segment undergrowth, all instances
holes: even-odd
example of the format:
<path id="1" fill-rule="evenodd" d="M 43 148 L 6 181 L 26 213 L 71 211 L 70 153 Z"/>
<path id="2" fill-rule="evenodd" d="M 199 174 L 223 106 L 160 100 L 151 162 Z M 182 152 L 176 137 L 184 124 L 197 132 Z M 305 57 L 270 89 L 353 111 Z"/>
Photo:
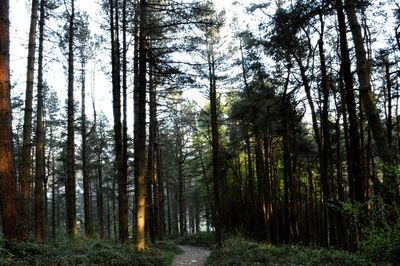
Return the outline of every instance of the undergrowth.
<path id="1" fill-rule="evenodd" d="M 134 250 L 133 244 L 121 244 L 110 241 L 86 240 L 73 240 L 69 241 L 63 241 L 40 243 L 18 243 L 16 242 L 10 243 L 7 250 L 2 243 L 0 247 L 0 265 L 129 265 L 152 266 L 170 265 L 175 254 L 182 252 L 172 241 L 162 241 L 150 246 L 144 251 L 138 252 Z"/>
<path id="2" fill-rule="evenodd" d="M 398 224 L 392 227 L 388 226 L 385 228 L 371 230 L 367 230 L 365 239 L 361 242 L 360 246 L 360 250 L 369 261 L 372 261 L 380 265 L 381 264 L 386 262 L 390 262 L 394 265 L 400 265 L 400 221 Z"/>
<path id="3" fill-rule="evenodd" d="M 215 237 L 213 233 L 209 232 L 199 232 L 201 233 L 193 234 L 189 234 L 181 237 L 175 240 L 176 243 L 180 245 L 188 245 L 202 247 L 206 248 L 211 249 L 215 247 Z"/>
<path id="4" fill-rule="evenodd" d="M 283 245 L 279 246 L 259 243 L 249 240 L 241 236 L 236 236 L 228 238 L 224 241 L 220 249 L 215 249 L 207 260 L 205 265 L 212 266 L 240 266 L 273 265 L 324 265 L 328 266 L 333 265 L 369 265 L 368 260 L 361 256 L 343 251 L 332 249 L 327 249 L 297 246 Z"/>

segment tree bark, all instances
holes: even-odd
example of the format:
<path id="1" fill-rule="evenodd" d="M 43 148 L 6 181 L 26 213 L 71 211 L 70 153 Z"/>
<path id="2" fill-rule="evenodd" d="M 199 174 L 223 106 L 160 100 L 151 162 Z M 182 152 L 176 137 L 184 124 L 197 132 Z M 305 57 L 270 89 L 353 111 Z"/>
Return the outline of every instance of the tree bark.
<path id="1" fill-rule="evenodd" d="M 91 238 L 93 233 L 92 228 L 92 224 L 90 202 L 90 187 L 88 153 L 87 139 L 86 116 L 86 91 L 85 87 L 86 83 L 86 72 L 85 68 L 86 66 L 86 62 L 85 55 L 81 55 L 81 101 L 81 129 L 82 147 L 82 151 L 81 155 L 82 163 L 83 188 L 84 208 L 84 220 L 85 236 Z"/>
<path id="2" fill-rule="evenodd" d="M 45 175 L 45 158 L 44 127 L 44 114 L 43 69 L 43 42 L 44 38 L 45 10 L 45 1 L 41 0 L 40 7 L 39 42 L 38 68 L 37 101 L 36 138 L 35 156 L 36 158 L 35 175 L 34 202 L 34 224 L 35 240 L 41 243 L 44 239 L 44 208 L 43 204 L 44 192 L 43 194 Z"/>
<path id="3" fill-rule="evenodd" d="M 330 228 L 333 228 L 332 217 L 331 211 L 329 205 L 328 207 L 328 202 L 331 198 L 331 190 L 330 185 L 332 178 L 329 170 L 330 154 L 330 144 L 329 113 L 329 83 L 327 73 L 327 69 L 324 48 L 324 23 L 323 16 L 321 13 L 319 16 L 320 20 L 321 28 L 320 38 L 318 44 L 319 48 L 320 62 L 321 78 L 322 100 L 321 134 L 321 157 L 320 161 L 321 165 L 320 167 L 321 171 L 321 181 L 323 196 L 323 225 L 326 231 L 326 237 L 324 245 L 330 245 L 329 241 L 333 239 L 333 234 L 331 234 Z"/>
<path id="4" fill-rule="evenodd" d="M 127 91 L 128 87 L 127 82 L 127 39 L 126 35 L 127 31 L 127 27 L 126 0 L 123 0 L 122 7 L 122 32 L 123 36 L 122 59 L 122 100 L 123 104 L 122 109 L 123 114 L 122 115 L 123 118 L 122 123 L 122 160 L 121 189 L 122 196 L 121 199 L 122 210 L 121 218 L 123 221 L 122 225 L 123 227 L 123 233 L 126 234 L 126 240 L 128 237 L 129 217 L 128 194 L 127 190 L 128 178 L 128 147 L 127 106 Z"/>
<path id="5" fill-rule="evenodd" d="M 345 89 L 344 97 L 349 117 L 349 148 L 347 151 L 348 155 L 348 173 L 350 193 L 351 198 L 356 200 L 358 202 L 365 202 L 365 198 L 363 193 L 365 181 L 362 175 L 361 160 L 360 133 L 359 135 L 358 125 L 357 110 L 355 100 L 354 91 L 353 76 L 351 70 L 351 65 L 348 45 L 346 33 L 347 33 L 346 23 L 343 8 L 343 4 L 342 0 L 336 0 L 337 12 L 339 29 L 341 64 L 341 70 L 343 74 Z M 355 183 L 361 184 L 355 188 Z"/>
<path id="6" fill-rule="evenodd" d="M 67 220 L 66 225 L 67 237 L 71 239 L 76 239 L 78 232 L 76 214 L 76 188 L 75 165 L 75 144 L 74 137 L 75 139 L 74 110 L 74 53 L 73 49 L 74 43 L 74 29 L 75 9 L 74 0 L 71 0 L 71 9 L 69 15 L 68 48 L 69 46 L 68 55 L 68 96 L 67 107 L 68 111 L 67 126 L 67 147 L 66 170 L 67 174 L 66 185 L 66 212 Z"/>
<path id="7" fill-rule="evenodd" d="M 139 11 L 140 16 L 139 33 L 139 50 L 138 79 L 137 90 L 137 94 L 134 125 L 135 133 L 135 141 L 134 145 L 135 153 L 135 184 L 136 192 L 135 196 L 136 210 L 136 228 L 135 245 L 137 250 L 143 250 L 145 247 L 145 217 L 146 195 L 146 160 L 145 156 L 146 146 L 146 87 L 147 83 L 146 79 L 147 61 L 147 25 L 146 21 L 147 17 L 147 4 L 146 0 L 140 0 Z"/>
<path id="8" fill-rule="evenodd" d="M 158 214 L 159 212 L 158 219 L 158 238 L 161 240 L 165 238 L 165 216 L 164 197 L 165 199 L 164 190 L 164 185 L 162 169 L 163 165 L 161 148 L 160 147 L 158 143 L 159 141 L 159 137 L 157 133 L 157 139 L 155 149 L 156 149 L 156 153 L 158 177 Z"/>
<path id="9" fill-rule="evenodd" d="M 124 175 L 123 151 L 121 113 L 121 86 L 120 73 L 121 69 L 120 58 L 119 31 L 119 23 L 118 14 L 119 10 L 118 5 L 118 1 L 110 0 L 110 17 L 111 39 L 112 72 L 113 100 L 114 133 L 115 151 L 115 177 L 118 188 L 118 204 L 119 238 L 121 242 L 126 242 L 128 238 L 128 217 L 127 194 L 127 181 Z"/>
<path id="10" fill-rule="evenodd" d="M 9 27 L 10 23 L 9 18 L 9 1 L 1 1 L 0 6 L 0 90 L 0 174 L 0 190 L 2 209 L 2 213 L 3 235 L 6 240 L 11 240 L 17 238 L 17 232 L 16 228 L 17 222 L 16 200 L 17 194 L 17 188 L 15 178 L 15 171 L 13 161 L 12 125 L 11 115 L 10 86 L 10 71 L 9 58 L 10 54 L 9 47 Z"/>
<path id="11" fill-rule="evenodd" d="M 29 236 L 29 202 L 30 188 L 31 166 L 31 154 L 32 142 L 31 138 L 32 132 L 32 109 L 33 95 L 34 75 L 36 40 L 36 28 L 37 28 L 39 0 L 32 0 L 32 7 L 30 24 L 28 48 L 27 78 L 25 97 L 24 119 L 23 134 L 23 143 L 22 166 L 21 189 L 21 205 L 20 209 L 21 223 L 20 227 L 19 238 L 24 241 L 28 240 Z"/>
<path id="12" fill-rule="evenodd" d="M 222 243 L 222 234 L 221 211 L 221 205 L 220 192 L 221 182 L 220 147 L 219 125 L 218 122 L 218 104 L 216 87 L 215 64 L 213 45 L 212 42 L 209 47 L 208 56 L 209 86 L 210 107 L 211 119 L 211 125 L 212 161 L 212 165 L 214 196 L 214 221 L 216 242 L 219 247 Z"/>
<path id="13" fill-rule="evenodd" d="M 360 86 L 359 90 L 361 99 L 367 116 L 369 126 L 372 132 L 373 137 L 377 153 L 384 163 L 384 175 L 383 186 L 384 190 L 383 197 L 386 203 L 392 206 L 397 206 L 399 195 L 398 186 L 394 172 L 395 162 L 393 154 L 388 141 L 387 133 L 381 120 L 378 111 L 376 107 L 375 98 L 371 88 L 371 83 L 370 64 L 368 61 L 360 25 L 357 18 L 354 0 L 345 0 L 346 7 L 345 9 L 348 19 L 353 38 L 356 53 L 357 73 Z"/>

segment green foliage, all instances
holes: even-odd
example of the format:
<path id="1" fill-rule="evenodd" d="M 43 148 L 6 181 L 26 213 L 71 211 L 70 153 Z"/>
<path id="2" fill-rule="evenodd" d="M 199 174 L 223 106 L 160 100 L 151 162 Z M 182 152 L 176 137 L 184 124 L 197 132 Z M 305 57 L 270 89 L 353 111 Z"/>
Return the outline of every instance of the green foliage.
<path id="1" fill-rule="evenodd" d="M 163 257 L 163 265 L 171 265 L 172 262 L 176 254 L 181 254 L 184 252 L 172 241 L 158 241 L 154 246 L 154 248 L 162 251 Z"/>
<path id="2" fill-rule="evenodd" d="M 360 243 L 360 248 L 365 257 L 369 260 L 380 264 L 385 263 L 392 263 L 395 265 L 400 265 L 400 222 L 396 225 L 391 227 L 388 226 L 384 229 L 376 229 L 370 230 L 366 232 L 366 239 Z"/>
<path id="3" fill-rule="evenodd" d="M 109 241 L 85 240 L 77 240 L 75 241 L 49 242 L 40 244 L 38 243 L 12 243 L 8 249 L 0 247 L 0 265 L 94 265 L 138 265 L 149 266 L 170 265 L 174 255 L 181 252 L 177 246 L 172 242 L 159 242 L 142 252 L 135 251 L 133 244 L 121 244 Z"/>
<path id="4" fill-rule="evenodd" d="M 215 244 L 215 237 L 213 233 L 209 232 L 199 232 L 201 233 L 193 234 L 189 234 L 179 238 L 176 241 L 177 244 L 182 245 L 189 245 L 203 247 L 207 248 L 211 248 L 216 245 Z"/>
<path id="5" fill-rule="evenodd" d="M 346 252 L 333 249 L 326 249 L 286 245 L 278 246 L 257 243 L 246 239 L 240 236 L 232 237 L 224 241 L 222 248 L 214 250 L 205 264 L 210 266 L 215 265 L 221 266 L 228 265 L 283 265 L 368 265 L 367 261 L 361 257 Z"/>

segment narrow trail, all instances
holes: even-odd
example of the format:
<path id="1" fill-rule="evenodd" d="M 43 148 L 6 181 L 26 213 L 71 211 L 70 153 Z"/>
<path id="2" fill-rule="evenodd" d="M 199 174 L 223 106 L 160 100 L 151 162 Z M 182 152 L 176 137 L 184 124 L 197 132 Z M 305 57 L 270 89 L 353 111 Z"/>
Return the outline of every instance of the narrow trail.
<path id="1" fill-rule="evenodd" d="M 173 261 L 172 266 L 180 266 L 185 265 L 200 266 L 204 265 L 204 263 L 209 255 L 210 255 L 210 251 L 206 249 L 198 247 L 190 246 L 179 246 L 184 252 L 183 254 L 179 255 L 176 256 Z"/>

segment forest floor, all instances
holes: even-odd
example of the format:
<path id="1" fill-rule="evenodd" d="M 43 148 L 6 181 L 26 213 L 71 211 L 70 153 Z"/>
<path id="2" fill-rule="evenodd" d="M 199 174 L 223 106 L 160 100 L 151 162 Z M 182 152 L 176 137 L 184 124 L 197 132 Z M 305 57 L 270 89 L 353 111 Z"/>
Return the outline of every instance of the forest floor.
<path id="1" fill-rule="evenodd" d="M 205 262 L 207 258 L 210 255 L 211 251 L 204 248 L 191 246 L 185 246 L 181 245 L 179 246 L 184 252 L 184 253 L 175 257 L 173 261 L 172 266 L 180 266 L 185 265 L 200 266 L 204 265 Z"/>

